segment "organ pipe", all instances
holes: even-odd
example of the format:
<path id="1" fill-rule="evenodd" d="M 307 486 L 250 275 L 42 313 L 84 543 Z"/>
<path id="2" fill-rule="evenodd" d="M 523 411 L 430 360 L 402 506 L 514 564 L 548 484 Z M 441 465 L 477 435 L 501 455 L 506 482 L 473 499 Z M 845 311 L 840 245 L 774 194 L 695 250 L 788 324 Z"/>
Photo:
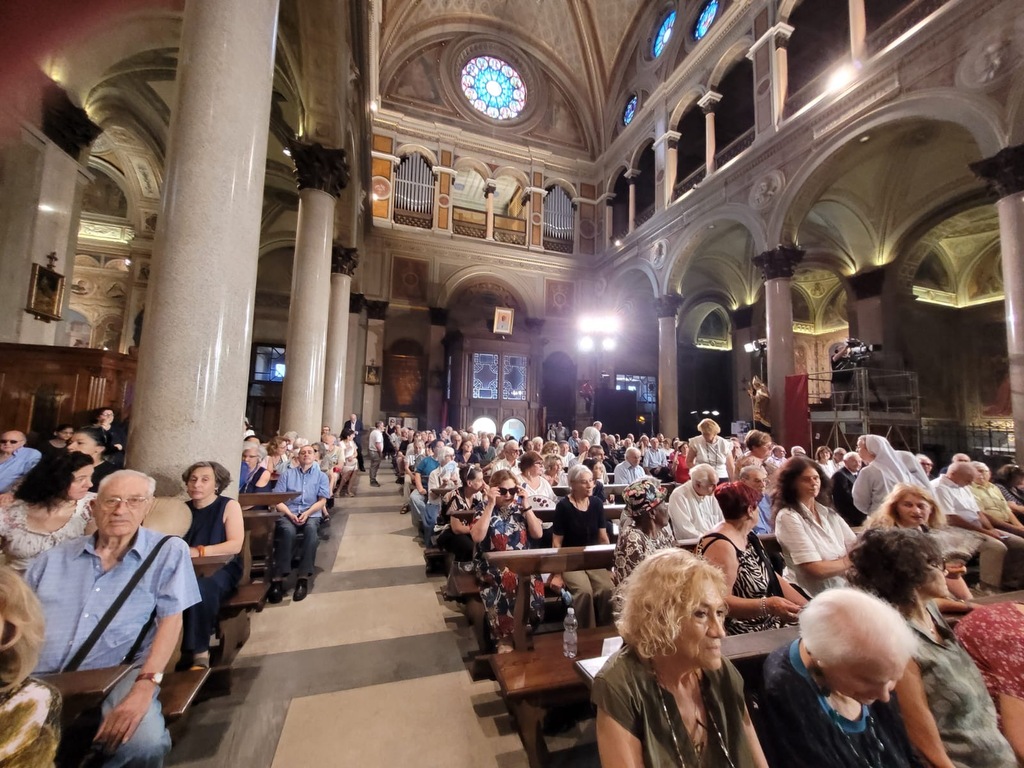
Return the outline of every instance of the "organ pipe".
<path id="1" fill-rule="evenodd" d="M 572 203 L 568 196 L 562 188 L 555 186 L 550 189 L 544 201 L 544 235 L 550 239 L 573 240 L 574 222 L 574 213 Z"/>
<path id="2" fill-rule="evenodd" d="M 396 210 L 401 210 L 427 214 L 432 213 L 434 196 L 434 176 L 430 167 L 421 155 L 413 154 L 404 158 L 397 168 L 395 186 Z"/>

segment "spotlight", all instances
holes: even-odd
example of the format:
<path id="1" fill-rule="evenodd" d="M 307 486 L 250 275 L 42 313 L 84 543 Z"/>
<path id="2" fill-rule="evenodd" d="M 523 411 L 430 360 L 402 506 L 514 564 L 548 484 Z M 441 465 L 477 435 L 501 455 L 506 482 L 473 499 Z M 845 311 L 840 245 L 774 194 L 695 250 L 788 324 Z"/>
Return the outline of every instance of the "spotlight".
<path id="1" fill-rule="evenodd" d="M 621 247 L 622 243 L 623 242 L 619 239 L 616 239 L 614 242 L 615 247 Z"/>
<path id="2" fill-rule="evenodd" d="M 827 90 L 830 92 L 836 92 L 842 90 L 853 82 L 857 75 L 858 67 L 855 63 L 848 63 L 839 67 L 830 77 L 827 84 Z"/>
<path id="3" fill-rule="evenodd" d="M 616 347 L 616 340 L 611 337 L 606 337 L 602 339 L 602 349 L 606 351 L 613 351 Z"/>
<path id="4" fill-rule="evenodd" d="M 293 156 L 292 155 L 290 148 L 286 147 L 282 149 L 282 151 L 285 156 L 289 157 Z"/>
<path id="5" fill-rule="evenodd" d="M 578 349 L 583 352 L 588 352 L 593 350 L 595 346 L 595 342 L 593 338 L 589 336 L 582 336 L 578 342 Z"/>
<path id="6" fill-rule="evenodd" d="M 767 339 L 761 339 L 750 342 L 744 344 L 744 351 L 751 354 L 757 354 L 765 352 L 767 348 Z"/>

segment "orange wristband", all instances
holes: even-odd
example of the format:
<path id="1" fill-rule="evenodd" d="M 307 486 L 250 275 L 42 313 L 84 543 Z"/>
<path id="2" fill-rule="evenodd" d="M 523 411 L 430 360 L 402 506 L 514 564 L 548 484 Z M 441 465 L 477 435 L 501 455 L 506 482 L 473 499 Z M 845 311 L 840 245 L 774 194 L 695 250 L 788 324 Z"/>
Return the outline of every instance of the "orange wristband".
<path id="1" fill-rule="evenodd" d="M 197 546 L 197 549 L 200 557 L 205 557 L 206 555 L 205 550 L 205 546 Z"/>

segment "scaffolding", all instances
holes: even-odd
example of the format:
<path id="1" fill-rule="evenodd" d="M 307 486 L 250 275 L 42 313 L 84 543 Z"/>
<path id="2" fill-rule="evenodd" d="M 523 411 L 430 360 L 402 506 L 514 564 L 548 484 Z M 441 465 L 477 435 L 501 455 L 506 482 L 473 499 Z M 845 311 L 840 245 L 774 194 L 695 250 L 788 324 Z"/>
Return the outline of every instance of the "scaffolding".
<path id="1" fill-rule="evenodd" d="M 842 378 L 834 382 L 832 371 L 808 373 L 809 415 L 814 445 L 855 449 L 857 438 L 862 434 L 878 434 L 886 437 L 895 448 L 919 452 L 921 444 L 921 419 L 917 375 L 911 372 L 870 368 L 858 368 L 842 372 Z"/>

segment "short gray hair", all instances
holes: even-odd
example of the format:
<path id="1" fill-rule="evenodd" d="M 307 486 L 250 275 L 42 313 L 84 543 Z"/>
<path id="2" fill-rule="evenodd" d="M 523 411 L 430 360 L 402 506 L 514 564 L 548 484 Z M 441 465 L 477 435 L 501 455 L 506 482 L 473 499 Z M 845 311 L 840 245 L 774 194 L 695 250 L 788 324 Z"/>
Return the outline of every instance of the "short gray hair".
<path id="1" fill-rule="evenodd" d="M 259 443 L 247 442 L 243 442 L 242 449 L 242 454 L 244 455 L 246 451 L 256 450 L 261 460 L 267 457 L 267 452 L 265 447 Z"/>
<path id="2" fill-rule="evenodd" d="M 902 616 L 893 606 L 861 590 L 852 588 L 828 589 L 817 596 L 799 613 L 800 634 L 806 648 L 824 667 L 857 663 L 881 657 L 889 658 L 901 669 L 912 658 L 917 648 L 917 640 Z"/>
<path id="3" fill-rule="evenodd" d="M 756 472 L 760 472 L 767 475 L 767 472 L 764 467 L 758 464 L 747 464 L 741 468 L 738 475 L 740 480 L 746 479 Z M 702 466 L 708 466 L 707 464 Z"/>
<path id="4" fill-rule="evenodd" d="M 151 497 L 155 496 L 156 488 L 156 480 L 142 472 L 129 469 L 123 469 L 114 472 L 102 479 L 97 488 L 97 494 L 102 493 L 104 487 L 114 480 L 132 478 L 145 480 L 147 483 L 147 495 Z"/>
<path id="5" fill-rule="evenodd" d="M 632 446 L 627 448 L 624 455 L 629 456 L 633 455 L 639 457 L 643 454 L 638 448 Z"/>
<path id="6" fill-rule="evenodd" d="M 717 483 L 718 477 L 714 468 L 706 464 L 700 464 L 690 469 L 690 478 L 695 481 Z"/>
<path id="7" fill-rule="evenodd" d="M 575 464 L 568 470 L 567 477 L 567 481 L 570 485 L 577 481 L 585 474 L 589 474 L 593 476 L 593 472 L 581 462 Z"/>

